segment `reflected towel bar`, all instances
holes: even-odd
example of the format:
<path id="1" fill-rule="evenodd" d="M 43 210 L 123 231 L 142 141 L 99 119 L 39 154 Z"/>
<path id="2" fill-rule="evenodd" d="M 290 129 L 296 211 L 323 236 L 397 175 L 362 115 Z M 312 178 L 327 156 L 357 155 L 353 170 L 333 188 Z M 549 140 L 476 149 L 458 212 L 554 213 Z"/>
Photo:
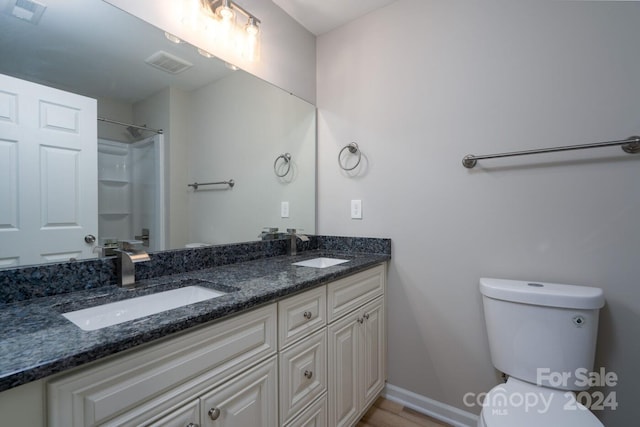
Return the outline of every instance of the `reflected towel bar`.
<path id="1" fill-rule="evenodd" d="M 196 182 L 192 184 L 188 184 L 188 187 L 192 187 L 195 189 L 193 190 L 198 190 L 199 185 L 200 186 L 215 185 L 227 185 L 231 188 L 233 188 L 235 184 L 234 180 L 232 179 L 231 179 L 227 181 L 214 182 L 204 183 L 198 183 Z"/>
<path id="2" fill-rule="evenodd" d="M 630 154 L 640 153 L 640 136 L 631 136 L 625 140 L 602 142 L 569 146 L 546 148 L 494 154 L 477 156 L 473 155 L 468 155 L 463 158 L 462 163 L 465 168 L 472 168 L 477 164 L 477 160 L 507 157 L 546 153 L 575 150 L 595 148 L 613 146 L 621 146 L 622 150 Z"/>

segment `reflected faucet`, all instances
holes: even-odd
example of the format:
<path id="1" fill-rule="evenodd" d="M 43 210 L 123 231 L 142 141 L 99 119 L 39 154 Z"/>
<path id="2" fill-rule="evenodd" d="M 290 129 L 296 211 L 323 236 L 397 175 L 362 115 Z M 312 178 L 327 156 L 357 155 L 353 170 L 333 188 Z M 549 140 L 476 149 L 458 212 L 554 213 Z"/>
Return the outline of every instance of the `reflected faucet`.
<path id="1" fill-rule="evenodd" d="M 262 240 L 273 240 L 277 238 L 278 238 L 278 227 L 265 227 L 261 233 L 258 237 Z"/>
<path id="2" fill-rule="evenodd" d="M 139 246 L 144 242 L 137 240 L 131 240 L 127 241 L 119 241 L 120 246 L 119 249 L 114 250 L 118 257 L 118 284 L 120 287 L 133 288 L 135 285 L 135 263 L 149 261 L 151 257 Z"/>
<path id="3" fill-rule="evenodd" d="M 288 228 L 287 233 L 289 236 L 289 244 L 287 249 L 288 255 L 296 256 L 297 252 L 297 239 L 299 238 L 300 240 L 305 242 L 310 240 L 307 236 L 303 234 L 299 234 L 297 230 L 293 228 Z"/>

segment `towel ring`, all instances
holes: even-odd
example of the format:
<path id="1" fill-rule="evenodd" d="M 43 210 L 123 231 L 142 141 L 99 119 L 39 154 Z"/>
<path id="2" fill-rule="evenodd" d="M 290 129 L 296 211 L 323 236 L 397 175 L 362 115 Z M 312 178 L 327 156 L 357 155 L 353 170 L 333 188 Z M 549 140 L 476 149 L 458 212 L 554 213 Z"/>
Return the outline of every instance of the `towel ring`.
<path id="1" fill-rule="evenodd" d="M 290 153 L 286 153 L 280 155 L 275 159 L 273 167 L 274 169 L 274 173 L 275 173 L 277 177 L 283 177 L 287 175 L 290 171 L 291 165 L 291 157 Z M 279 174 L 278 171 L 277 166 L 278 162 L 280 159 L 284 159 L 283 160 L 287 166 L 286 170 L 283 174 Z"/>
<path id="2" fill-rule="evenodd" d="M 351 143 L 343 147 L 340 151 L 338 155 L 338 162 L 341 168 L 346 171 L 350 171 L 356 168 L 360 164 L 361 160 L 362 154 L 356 142 L 351 142 Z M 342 153 L 347 149 L 352 155 L 357 153 L 358 157 L 356 164 L 352 167 L 348 168 L 343 165 L 341 159 Z"/>

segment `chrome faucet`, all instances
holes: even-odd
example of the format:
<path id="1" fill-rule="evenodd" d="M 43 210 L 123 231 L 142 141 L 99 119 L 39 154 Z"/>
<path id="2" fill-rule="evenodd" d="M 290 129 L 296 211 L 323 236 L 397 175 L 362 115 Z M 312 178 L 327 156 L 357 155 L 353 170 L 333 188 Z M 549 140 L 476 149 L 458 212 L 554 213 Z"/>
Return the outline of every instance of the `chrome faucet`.
<path id="1" fill-rule="evenodd" d="M 135 285 L 135 263 L 149 261 L 151 257 L 139 246 L 144 242 L 136 240 L 130 240 L 128 241 L 120 241 L 119 244 L 120 245 L 119 249 L 114 250 L 118 257 L 118 284 L 120 287 L 133 288 Z"/>
<path id="2" fill-rule="evenodd" d="M 297 230 L 293 228 L 288 228 L 287 233 L 289 236 L 289 244 L 287 249 L 288 255 L 296 256 L 297 252 L 297 240 L 299 237 L 301 241 L 309 241 L 309 238 L 303 234 L 299 234 Z"/>

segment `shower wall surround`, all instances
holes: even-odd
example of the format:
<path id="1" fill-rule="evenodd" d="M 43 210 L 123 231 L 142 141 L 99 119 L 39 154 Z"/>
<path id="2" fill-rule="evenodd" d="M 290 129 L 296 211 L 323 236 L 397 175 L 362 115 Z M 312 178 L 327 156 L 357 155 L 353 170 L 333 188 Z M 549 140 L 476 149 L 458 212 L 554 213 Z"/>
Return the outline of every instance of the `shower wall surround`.
<path id="1" fill-rule="evenodd" d="M 0 304 L 3 304 L 117 284 L 116 258 L 108 258 L 42 265 L 0 270 Z M 141 280 L 265 258 L 286 255 L 288 239 L 213 246 L 200 248 L 163 251 L 149 254 L 152 259 L 148 262 L 136 264 L 136 279 Z M 309 236 L 310 240 L 306 242 L 298 241 L 298 252 L 310 250 L 321 250 L 358 253 L 391 254 L 391 239 L 330 236 Z"/>

